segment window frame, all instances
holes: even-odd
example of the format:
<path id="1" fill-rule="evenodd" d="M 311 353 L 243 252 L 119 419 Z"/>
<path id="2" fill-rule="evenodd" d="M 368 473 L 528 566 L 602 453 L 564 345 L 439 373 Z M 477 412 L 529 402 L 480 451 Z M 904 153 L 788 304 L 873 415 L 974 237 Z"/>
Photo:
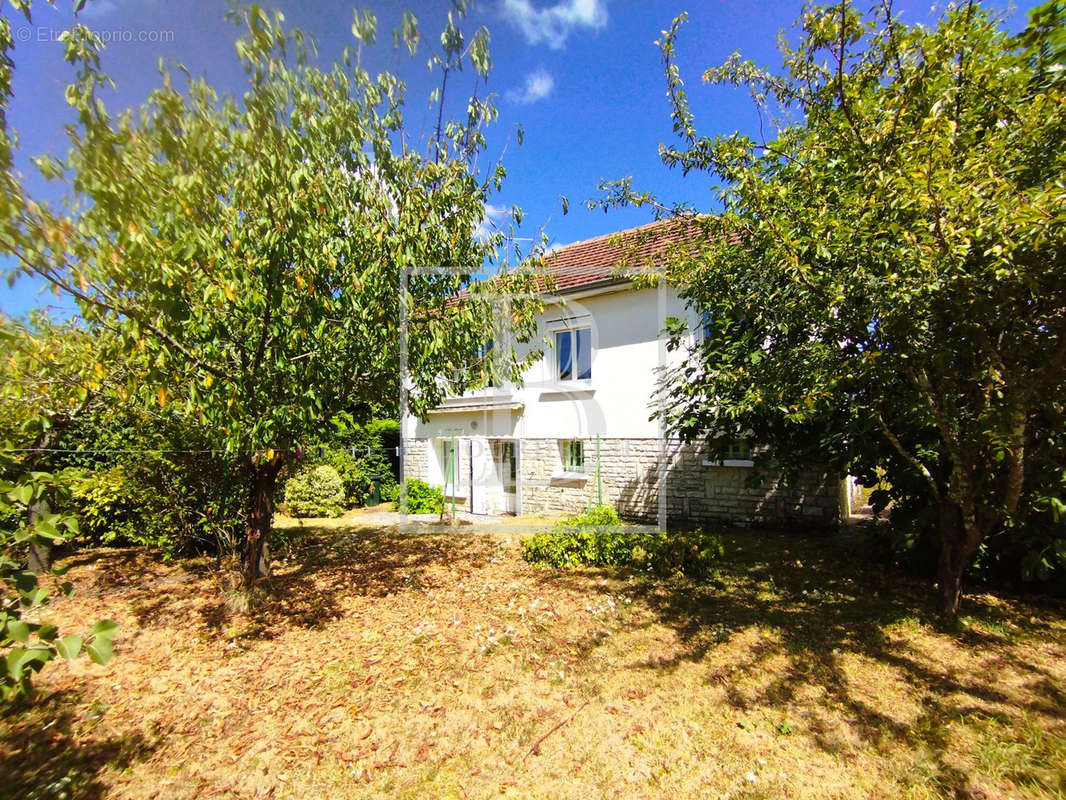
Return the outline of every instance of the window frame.
<path id="1" fill-rule="evenodd" d="M 750 441 L 744 437 L 729 442 L 726 446 L 726 453 L 719 459 L 713 459 L 705 455 L 701 460 L 701 466 L 730 467 L 754 467 L 753 448 Z"/>
<path id="2" fill-rule="evenodd" d="M 585 473 L 584 441 L 580 439 L 566 439 L 561 441 L 562 446 L 561 451 L 561 457 L 564 472 Z"/>
<path id="3" fill-rule="evenodd" d="M 458 482 L 459 462 L 458 454 L 459 450 L 458 442 L 453 443 L 451 439 L 442 439 L 442 476 L 446 494 L 450 496 L 455 493 Z M 450 482 L 449 477 L 450 456 L 454 456 L 454 460 L 455 474 L 451 476 Z M 448 491 L 450 487 L 451 492 Z"/>
<path id="4" fill-rule="evenodd" d="M 592 382 L 592 363 L 593 359 L 592 330 L 591 325 L 577 325 L 557 328 L 553 330 L 554 370 L 554 380 L 559 383 L 582 383 L 586 384 Z M 578 346 L 581 341 L 587 341 L 588 354 L 587 359 L 587 369 L 585 377 L 578 376 L 578 372 L 582 365 Z M 563 356 L 559 339 L 564 336 L 568 337 L 569 342 L 567 355 L 569 360 L 569 376 L 563 377 Z"/>
<path id="5" fill-rule="evenodd" d="M 494 353 L 496 345 L 494 339 L 489 339 L 487 342 L 479 346 L 477 358 L 480 363 L 485 382 L 484 388 L 488 389 L 493 388 L 502 388 L 503 381 L 501 376 L 495 374 L 494 366 Z"/>
<path id="6" fill-rule="evenodd" d="M 709 309 L 700 310 L 698 316 L 697 343 L 700 344 L 707 342 L 712 338 L 714 325 L 713 314 Z"/>

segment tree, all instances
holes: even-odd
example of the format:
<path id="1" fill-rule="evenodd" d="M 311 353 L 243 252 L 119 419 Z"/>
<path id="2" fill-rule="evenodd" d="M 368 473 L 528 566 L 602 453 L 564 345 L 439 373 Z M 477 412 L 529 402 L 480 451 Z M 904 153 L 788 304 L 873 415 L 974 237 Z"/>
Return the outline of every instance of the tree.
<path id="1" fill-rule="evenodd" d="M 783 69 L 773 73 L 735 55 L 703 76 L 711 84 L 747 87 L 772 134 L 758 139 L 741 134 L 709 138 L 699 136 L 674 56 L 682 15 L 660 40 L 678 146 L 661 147 L 663 162 L 686 173 L 705 173 L 721 181 L 722 213 L 700 218 L 702 234 L 698 255 L 681 254 L 664 269 L 690 302 L 712 317 L 712 333 L 667 379 L 669 426 L 686 438 L 725 442 L 743 433 L 772 446 L 767 456 L 785 467 L 817 462 L 869 478 L 880 466 L 890 482 L 937 509 L 939 607 L 949 616 L 958 612 L 963 572 L 990 533 L 1010 528 L 1032 475 L 1029 457 L 1035 445 L 1062 434 L 1066 360 L 1066 183 L 1066 108 L 1061 57 L 1064 18 L 1057 3 L 1020 40 L 1012 38 L 976 1 L 947 7 L 934 28 L 903 25 L 888 3 L 866 16 L 847 3 L 808 9 L 801 18 L 799 42 L 782 45 Z M 615 183 L 605 203 L 658 202 Z M 671 346 L 683 348 L 687 332 L 675 322 Z M 1062 477 L 1049 490 L 1061 507 Z"/>
<path id="2" fill-rule="evenodd" d="M 292 452 L 342 409 L 372 408 L 400 392 L 398 320 L 407 317 L 412 406 L 416 411 L 437 403 L 443 390 L 438 378 L 485 342 L 494 314 L 475 288 L 462 303 L 452 299 L 501 242 L 500 234 L 483 242 L 473 237 L 489 196 L 505 175 L 500 164 L 483 176 L 473 165 L 485 145 L 483 127 L 496 117 L 491 101 L 470 96 L 461 119 L 448 121 L 443 91 L 434 97 L 443 120 L 421 150 L 404 129 L 405 85 L 388 71 L 373 77 L 362 65 L 362 51 L 376 40 L 376 18 L 356 11 L 353 26 L 356 45 L 325 70 L 312 65 L 313 45 L 301 31 L 285 32 L 282 16 L 253 6 L 232 12 L 245 31 L 235 45 L 249 84 L 241 100 L 221 96 L 203 80 L 190 78 L 182 91 L 174 86 L 174 72 L 161 63 L 162 84 L 138 110 L 109 115 L 98 92 L 109 81 L 100 69 L 100 43 L 89 30 L 78 26 L 64 36 L 67 59 L 79 68 L 66 97 L 77 113 L 68 157 L 37 159 L 40 172 L 69 188 L 64 205 L 47 205 L 21 196 L 1 246 L 19 258 L 22 268 L 72 295 L 89 324 L 117 332 L 127 356 L 143 367 L 143 377 L 118 391 L 160 408 L 175 407 L 217 434 L 218 446 L 248 459 L 249 474 L 244 571 L 248 589 L 270 569 L 267 543 L 278 476 Z M 468 64 L 483 81 L 489 71 L 488 32 L 480 29 L 468 44 L 458 26 L 467 5 L 458 1 L 446 24 L 436 62 L 448 76 Z M 416 20 L 407 13 L 393 39 L 414 54 L 420 43 Z M 415 267 L 448 266 L 441 274 L 410 274 Z M 517 306 L 512 320 L 519 329 L 527 318 Z"/>

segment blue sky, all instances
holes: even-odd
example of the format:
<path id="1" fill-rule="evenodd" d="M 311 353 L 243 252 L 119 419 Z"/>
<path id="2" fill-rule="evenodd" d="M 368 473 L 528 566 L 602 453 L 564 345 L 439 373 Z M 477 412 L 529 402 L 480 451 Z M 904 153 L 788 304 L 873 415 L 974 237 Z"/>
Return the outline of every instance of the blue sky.
<path id="1" fill-rule="evenodd" d="M 678 43 L 678 58 L 701 133 L 712 134 L 755 130 L 756 118 L 746 93 L 702 85 L 698 78 L 706 67 L 720 63 L 736 50 L 760 63 L 777 66 L 777 32 L 789 29 L 801 10 L 801 2 L 745 2 L 737 0 L 479 0 L 463 28 L 471 32 L 482 23 L 490 29 L 493 66 L 488 89 L 497 93 L 501 120 L 490 132 L 485 164 L 502 154 L 509 173 L 502 192 L 491 200 L 492 212 L 517 204 L 526 212 L 522 236 L 535 236 L 542 227 L 552 243 L 564 244 L 651 221 L 649 210 L 589 211 L 583 201 L 597 195 L 597 181 L 632 176 L 637 186 L 673 201 L 686 201 L 703 210 L 713 206 L 713 188 L 703 175 L 684 179 L 660 165 L 658 144 L 673 140 L 656 38 L 679 12 L 688 11 L 690 19 Z M 118 86 L 107 102 L 112 110 L 137 104 L 160 80 L 155 66 L 159 57 L 179 61 L 223 91 L 240 94 L 243 77 L 232 48 L 238 29 L 224 20 L 226 5 L 222 0 L 89 0 L 81 18 L 110 40 L 102 62 Z M 32 26 L 12 17 L 16 36 L 14 98 L 8 120 L 21 137 L 18 166 L 32 195 L 49 199 L 55 189 L 35 177 L 27 157 L 66 151 L 65 125 L 72 117 L 62 97 L 71 77 L 55 37 L 72 22 L 69 0 L 56 0 L 56 9 L 37 2 Z M 282 9 L 288 26 L 302 28 L 317 39 L 322 60 L 333 60 L 351 40 L 352 7 L 369 7 L 379 15 L 379 66 L 389 66 L 408 81 L 411 96 L 406 122 L 411 132 L 425 134 L 434 119 L 425 100 L 435 84 L 426 69 L 424 48 L 413 60 L 392 54 L 390 33 L 404 8 L 416 13 L 424 33 L 436 39 L 450 3 L 394 0 L 356 3 L 327 0 L 267 0 L 261 5 Z M 37 305 L 71 306 L 24 277 L 12 288 L 0 287 L 0 311 L 18 315 Z M 927 2 L 895 1 L 905 21 L 932 23 L 938 11 Z M 1032 4 L 984 3 L 1004 16 L 1009 29 L 1020 30 Z M 525 145 L 518 147 L 512 131 L 519 122 L 525 128 Z M 570 198 L 570 214 L 563 216 L 560 195 Z M 0 259 L 0 270 L 12 262 Z"/>

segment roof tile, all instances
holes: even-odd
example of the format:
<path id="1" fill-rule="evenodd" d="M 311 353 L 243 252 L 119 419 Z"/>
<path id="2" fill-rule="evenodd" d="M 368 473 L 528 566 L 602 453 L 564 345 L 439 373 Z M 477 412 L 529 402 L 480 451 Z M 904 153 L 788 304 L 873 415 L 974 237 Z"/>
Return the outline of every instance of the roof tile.
<path id="1" fill-rule="evenodd" d="M 657 267 L 668 252 L 676 248 L 694 250 L 699 233 L 698 219 L 694 214 L 657 221 L 642 226 L 577 242 L 558 248 L 545 257 L 545 270 L 554 276 L 555 290 L 561 292 L 571 291 L 591 285 L 624 280 L 626 274 Z"/>

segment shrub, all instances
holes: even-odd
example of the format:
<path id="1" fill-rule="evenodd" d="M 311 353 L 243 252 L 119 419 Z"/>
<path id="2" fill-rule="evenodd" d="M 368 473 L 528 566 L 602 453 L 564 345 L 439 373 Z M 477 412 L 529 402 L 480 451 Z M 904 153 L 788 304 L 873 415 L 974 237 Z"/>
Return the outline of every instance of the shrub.
<path id="1" fill-rule="evenodd" d="M 83 544 L 146 545 L 160 549 L 165 557 L 206 552 L 216 554 L 237 552 L 244 537 L 244 510 L 248 494 L 248 459 L 220 453 L 212 431 L 181 417 L 146 417 L 119 406 L 77 418 L 63 432 L 56 446 L 71 451 L 55 458 L 53 466 L 80 470 L 80 475 L 72 484 L 74 511 L 83 518 L 82 535 L 75 540 Z"/>
<path id="2" fill-rule="evenodd" d="M 71 482 L 71 493 L 75 512 L 80 521 L 81 535 L 94 544 L 110 545 L 143 544 L 159 544 L 153 541 L 146 541 L 145 528 L 139 517 L 143 511 L 151 508 L 153 496 L 149 488 L 139 480 L 132 469 L 124 465 L 117 465 L 109 468 L 83 472 Z"/>
<path id="3" fill-rule="evenodd" d="M 551 531 L 542 532 L 522 540 L 523 554 L 527 561 L 560 568 L 621 566 L 642 569 L 662 575 L 679 574 L 694 578 L 705 577 L 713 573 L 715 564 L 724 551 L 719 537 L 701 531 L 674 533 L 626 530 L 612 508 L 600 507 L 561 520 Z"/>
<path id="4" fill-rule="evenodd" d="M 325 464 L 300 468 L 287 481 L 285 487 L 285 501 L 291 514 L 297 517 L 336 517 L 343 511 L 345 498 L 343 481 L 335 468 Z"/>
<path id="5" fill-rule="evenodd" d="M 611 506 L 596 506 L 578 514 L 570 516 L 560 520 L 559 525 L 565 527 L 582 527 L 595 526 L 599 527 L 612 526 L 618 526 L 622 524 L 617 512 Z"/>
<path id="6" fill-rule="evenodd" d="M 138 469 L 129 465 L 119 464 L 108 468 L 80 471 L 71 481 L 71 498 L 73 511 L 80 521 L 79 541 L 93 545 L 116 546 L 146 546 L 161 551 L 166 559 L 182 551 L 190 550 L 196 535 L 188 529 L 185 503 L 172 503 L 169 494 L 160 490 L 159 482 L 149 468 Z"/>
<path id="7" fill-rule="evenodd" d="M 397 420 L 376 419 L 364 424 L 357 424 L 350 414 L 342 414 L 332 418 L 332 430 L 324 431 L 324 439 L 307 447 L 309 452 L 316 453 L 319 445 L 326 448 L 325 457 L 314 459 L 314 463 L 328 463 L 337 468 L 345 482 L 349 503 L 363 505 L 371 493 L 373 485 L 377 487 L 382 498 L 388 497 L 396 483 L 395 475 L 399 460 L 394 450 L 399 443 L 400 426 Z M 345 465 L 354 462 L 362 473 L 353 475 L 354 481 L 346 473 Z"/>
<path id="8" fill-rule="evenodd" d="M 337 447 L 326 447 L 323 457 L 315 459 L 312 463 L 316 465 L 327 465 L 335 469 L 341 479 L 344 491 L 345 499 L 350 506 L 360 506 L 364 505 L 371 492 L 371 481 L 366 472 L 364 462 L 352 456 L 349 450 Z"/>
<path id="9" fill-rule="evenodd" d="M 413 514 L 424 513 L 432 513 L 439 514 L 443 512 L 444 505 L 443 490 L 439 487 L 434 487 L 418 479 L 410 479 L 406 481 L 407 495 L 407 501 L 406 508 L 400 507 L 401 512 Z M 399 490 L 396 495 L 400 495 Z"/>

